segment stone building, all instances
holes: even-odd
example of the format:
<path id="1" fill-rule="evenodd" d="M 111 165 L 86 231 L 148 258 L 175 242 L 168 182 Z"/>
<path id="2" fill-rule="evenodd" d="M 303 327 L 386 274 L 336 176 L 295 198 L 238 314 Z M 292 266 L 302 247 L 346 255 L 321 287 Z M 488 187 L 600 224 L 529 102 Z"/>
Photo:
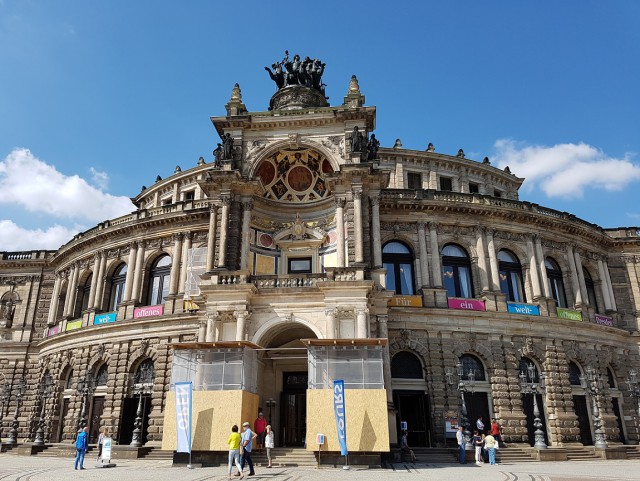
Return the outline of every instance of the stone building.
<path id="1" fill-rule="evenodd" d="M 431 143 L 425 151 L 403 149 L 399 140 L 393 148 L 379 148 L 369 136 L 376 127 L 376 108 L 366 105 L 356 78 L 352 78 L 342 105 L 330 106 L 316 87 L 280 84 L 267 111 L 248 112 L 236 84 L 224 116 L 210 118 L 222 140 L 213 163 L 200 159 L 195 166 L 158 180 L 133 198 L 132 212 L 79 234 L 55 251 L 0 252 L 0 377 L 3 441 L 33 442 L 40 426 L 45 442 L 71 440 L 81 423 L 87 422 L 94 443 L 100 426 L 106 426 L 120 444 L 131 443 L 140 406 L 139 442 L 157 446 L 162 442 L 174 344 L 222 345 L 243 340 L 257 349 L 255 394 L 259 408 L 269 412 L 279 445 L 302 446 L 306 438 L 307 357 L 304 340 L 382 339 L 383 386 L 387 394 L 390 445 L 397 443 L 402 423 L 406 422 L 411 446 L 440 446 L 451 442 L 456 423 L 461 422 L 461 398 L 472 428 L 478 417 L 499 419 L 506 442 L 534 444 L 534 397 L 545 445 L 595 444 L 599 435 L 610 446 L 640 442 L 637 389 L 626 382 L 638 369 L 638 323 L 640 319 L 640 228 L 604 229 L 572 215 L 518 199 L 522 178 L 482 161 L 437 152 Z M 43 395 L 40 387 L 46 378 L 53 386 Z M 18 397 L 20 380 L 25 379 L 24 395 Z"/>

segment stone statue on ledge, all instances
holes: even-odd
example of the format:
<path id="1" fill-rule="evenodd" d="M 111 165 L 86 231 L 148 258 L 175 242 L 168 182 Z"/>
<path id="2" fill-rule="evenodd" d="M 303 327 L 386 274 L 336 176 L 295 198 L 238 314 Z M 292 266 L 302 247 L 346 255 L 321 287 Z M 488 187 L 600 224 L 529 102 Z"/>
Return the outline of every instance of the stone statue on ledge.
<path id="1" fill-rule="evenodd" d="M 221 160 L 232 161 L 233 159 L 233 154 L 234 140 L 231 135 L 232 134 L 227 133 L 222 136 L 223 146 L 223 156 Z"/>
<path id="2" fill-rule="evenodd" d="M 285 57 L 281 61 L 273 63 L 271 67 L 264 67 L 270 77 L 276 84 L 277 90 L 296 85 L 308 87 L 318 91 L 327 99 L 325 95 L 325 84 L 322 83 L 322 77 L 326 64 L 317 59 L 312 59 L 306 56 L 303 61 L 298 54 L 294 55 L 292 60 L 289 59 L 289 52 L 285 50 Z"/>
<path id="3" fill-rule="evenodd" d="M 359 130 L 358 126 L 354 126 L 351 136 L 351 153 L 359 153 L 363 151 L 363 135 Z"/>
<path id="4" fill-rule="evenodd" d="M 371 134 L 371 137 L 367 145 L 367 160 L 374 160 L 377 158 L 377 154 L 380 144 L 380 142 L 376 139 L 375 134 Z"/>

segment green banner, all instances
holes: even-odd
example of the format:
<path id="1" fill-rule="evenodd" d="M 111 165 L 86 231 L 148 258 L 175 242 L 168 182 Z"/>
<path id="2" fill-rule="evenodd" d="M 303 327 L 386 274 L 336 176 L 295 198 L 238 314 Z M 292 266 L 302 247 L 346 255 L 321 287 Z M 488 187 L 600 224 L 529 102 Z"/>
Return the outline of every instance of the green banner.
<path id="1" fill-rule="evenodd" d="M 572 320 L 577 321 L 581 321 L 583 320 L 582 316 L 582 312 L 574 310 L 562 308 L 557 308 L 557 316 L 560 318 Z"/>
<path id="2" fill-rule="evenodd" d="M 69 321 L 66 326 L 65 331 L 68 331 L 78 329 L 82 327 L 82 320 L 77 320 L 73 321 Z"/>

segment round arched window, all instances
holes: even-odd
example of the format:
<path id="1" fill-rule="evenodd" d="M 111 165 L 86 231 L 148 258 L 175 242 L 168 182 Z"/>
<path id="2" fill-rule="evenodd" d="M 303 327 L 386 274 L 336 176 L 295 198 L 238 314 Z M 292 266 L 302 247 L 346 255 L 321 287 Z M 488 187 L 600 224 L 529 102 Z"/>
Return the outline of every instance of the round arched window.
<path id="1" fill-rule="evenodd" d="M 400 351 L 394 355 L 391 361 L 391 372 L 392 378 L 417 379 L 424 379 L 423 368 L 421 363 L 417 356 L 407 351 Z"/>
<path id="2" fill-rule="evenodd" d="M 154 261 L 152 265 L 149 280 L 148 305 L 157 305 L 162 304 L 169 293 L 171 264 L 171 257 L 168 255 L 163 255 Z"/>
<path id="3" fill-rule="evenodd" d="M 386 289 L 394 291 L 397 294 L 410 295 L 414 295 L 414 277 L 413 266 L 414 258 L 411 249 L 403 243 L 396 241 L 387 242 L 383 247 L 383 264 L 386 271 Z"/>
<path id="4" fill-rule="evenodd" d="M 443 281 L 449 297 L 473 298 L 473 287 L 471 275 L 471 266 L 469 257 L 465 250 L 459 246 L 454 244 L 449 244 L 443 247 L 442 255 Z"/>

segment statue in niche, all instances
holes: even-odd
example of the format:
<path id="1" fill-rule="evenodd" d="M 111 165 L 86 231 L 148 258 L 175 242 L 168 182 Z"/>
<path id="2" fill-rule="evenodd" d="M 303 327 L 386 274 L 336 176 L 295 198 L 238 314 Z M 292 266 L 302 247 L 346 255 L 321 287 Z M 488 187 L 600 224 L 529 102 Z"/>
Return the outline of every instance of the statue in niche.
<path id="1" fill-rule="evenodd" d="M 233 152 L 234 140 L 231 135 L 232 134 L 227 133 L 222 137 L 223 145 L 223 156 L 221 160 L 233 161 Z"/>
<path id="2" fill-rule="evenodd" d="M 373 160 L 377 158 L 377 154 L 380 144 L 380 142 L 376 139 L 375 134 L 371 134 L 371 137 L 367 145 L 367 160 Z"/>
<path id="3" fill-rule="evenodd" d="M 13 299 L 10 294 L 10 296 L 7 301 L 1 306 L 0 313 L 0 327 L 11 328 L 13 320 L 15 311 L 15 304 Z"/>
<path id="4" fill-rule="evenodd" d="M 354 126 L 351 137 L 351 153 L 357 153 L 362 152 L 363 138 L 362 134 L 359 130 L 358 126 Z"/>

